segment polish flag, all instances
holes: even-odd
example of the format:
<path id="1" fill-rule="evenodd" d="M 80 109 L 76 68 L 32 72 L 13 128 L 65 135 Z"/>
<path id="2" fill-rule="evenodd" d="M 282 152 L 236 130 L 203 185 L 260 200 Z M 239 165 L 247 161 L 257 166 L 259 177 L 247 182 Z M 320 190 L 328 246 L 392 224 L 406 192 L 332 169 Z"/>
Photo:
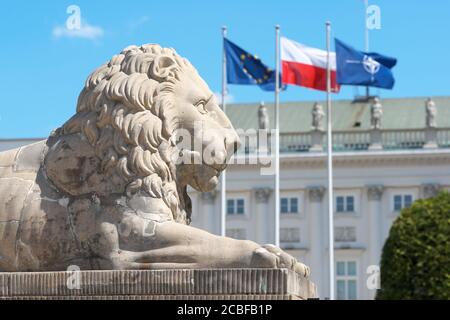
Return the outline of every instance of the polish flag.
<path id="1" fill-rule="evenodd" d="M 327 52 L 319 49 L 308 47 L 281 36 L 282 84 L 291 84 L 305 87 L 323 91 L 327 91 Z M 331 82 L 331 92 L 339 92 L 340 87 L 336 81 L 336 55 L 334 52 L 330 52 Z"/>

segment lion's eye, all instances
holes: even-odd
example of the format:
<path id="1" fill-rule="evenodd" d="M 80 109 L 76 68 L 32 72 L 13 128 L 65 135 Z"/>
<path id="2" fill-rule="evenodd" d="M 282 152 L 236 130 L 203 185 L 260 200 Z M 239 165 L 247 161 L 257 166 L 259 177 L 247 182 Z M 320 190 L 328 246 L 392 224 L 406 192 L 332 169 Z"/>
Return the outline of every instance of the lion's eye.
<path id="1" fill-rule="evenodd" d="M 201 114 L 206 114 L 208 112 L 206 108 L 206 101 L 202 100 L 196 103 L 198 104 L 195 105 L 198 110 Z"/>

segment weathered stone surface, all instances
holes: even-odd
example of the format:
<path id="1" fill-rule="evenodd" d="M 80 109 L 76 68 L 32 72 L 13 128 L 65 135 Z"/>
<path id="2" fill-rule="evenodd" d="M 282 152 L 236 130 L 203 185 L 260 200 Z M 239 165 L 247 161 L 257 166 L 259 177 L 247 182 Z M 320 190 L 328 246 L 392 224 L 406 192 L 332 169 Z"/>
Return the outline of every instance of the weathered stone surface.
<path id="1" fill-rule="evenodd" d="M 15 163 L 16 157 L 19 150 L 20 149 L 13 149 L 11 150 L 10 150 L 2 152 L 2 156 L 0 158 L 0 168 L 12 167 Z"/>
<path id="2" fill-rule="evenodd" d="M 16 160 L 14 166 L 14 170 L 18 172 L 21 171 L 34 171 L 36 172 L 39 168 L 43 160 L 44 156 L 43 148 L 44 142 L 37 142 L 20 148 L 17 154 Z"/>
<path id="3" fill-rule="evenodd" d="M 317 297 L 315 286 L 307 278 L 287 269 L 195 269 L 189 270 L 177 270 L 91 271 L 64 272 L 0 273 L 0 299 L 18 298 L 35 299 L 162 299 L 305 299 Z M 79 278 L 78 286 L 73 286 L 75 277 Z"/>
<path id="4" fill-rule="evenodd" d="M 191 203 L 187 193 L 188 185 L 201 192 L 211 192 L 218 183 L 220 174 L 226 167 L 226 163 L 239 146 L 239 138 L 229 120 L 219 107 L 212 92 L 191 64 L 171 49 L 150 45 L 130 46 L 93 72 L 89 77 L 79 97 L 76 114 L 44 141 L 0 154 L 0 271 L 12 272 L 45 271 L 64 271 L 72 265 L 84 270 L 199 269 L 208 268 L 285 268 L 304 276 L 309 276 L 309 268 L 275 246 L 217 236 L 190 226 Z M 8 293 L 25 296 L 38 289 L 53 292 L 62 291 L 58 273 L 25 274 L 8 274 Z M 212 271 L 209 276 L 216 280 L 208 285 L 226 286 L 228 277 L 247 277 L 247 273 L 241 270 L 231 274 Z M 207 288 L 203 278 L 194 273 L 193 278 L 200 288 Z M 168 290 L 171 280 L 165 280 L 157 285 Z M 86 277 L 98 277 L 106 274 L 85 273 Z M 118 273 L 123 278 L 132 273 Z M 98 292 L 99 297 L 109 292 Z M 158 273 L 148 273 L 155 278 Z M 245 278 L 243 284 L 251 283 Z M 109 285 L 104 290 L 112 290 Z"/>

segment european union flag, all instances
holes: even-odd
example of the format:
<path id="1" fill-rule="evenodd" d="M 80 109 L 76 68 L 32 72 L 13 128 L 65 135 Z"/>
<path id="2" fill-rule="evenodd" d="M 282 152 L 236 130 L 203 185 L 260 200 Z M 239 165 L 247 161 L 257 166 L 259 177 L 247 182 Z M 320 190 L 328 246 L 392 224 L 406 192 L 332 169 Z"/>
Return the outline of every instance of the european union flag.
<path id="1" fill-rule="evenodd" d="M 227 83 L 232 84 L 257 85 L 262 89 L 266 91 L 275 91 L 275 71 L 264 65 L 260 59 L 244 50 L 232 42 L 224 38 L 224 45 L 227 63 Z"/>
<path id="2" fill-rule="evenodd" d="M 389 89 L 393 88 L 395 81 L 391 69 L 396 65 L 397 61 L 395 58 L 384 56 L 377 53 L 367 53 L 356 50 L 337 39 L 335 39 L 337 71 L 337 82 L 342 85 L 358 85 L 382 88 Z"/>

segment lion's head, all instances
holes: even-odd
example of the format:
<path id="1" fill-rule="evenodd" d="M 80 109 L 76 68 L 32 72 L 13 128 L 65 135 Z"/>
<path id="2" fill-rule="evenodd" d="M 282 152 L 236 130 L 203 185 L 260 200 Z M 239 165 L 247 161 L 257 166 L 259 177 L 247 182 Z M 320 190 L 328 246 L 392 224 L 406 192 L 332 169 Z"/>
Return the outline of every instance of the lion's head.
<path id="1" fill-rule="evenodd" d="M 168 208 L 175 219 L 180 222 L 190 222 L 190 201 L 186 191 L 187 184 L 200 191 L 209 191 L 217 185 L 220 172 L 226 167 L 226 161 L 235 151 L 239 144 L 239 139 L 229 120 L 216 103 L 212 92 L 191 64 L 171 49 L 152 44 L 140 46 L 130 46 L 93 72 L 88 78 L 78 100 L 77 111 L 49 140 L 49 149 L 44 163 L 47 176 L 57 188 L 73 197 L 83 196 L 95 193 L 101 197 L 126 193 L 128 199 L 139 193 L 145 193 Z M 209 150 L 207 162 L 200 156 L 199 145 L 202 150 Z M 185 160 L 198 159 L 193 163 Z"/>

